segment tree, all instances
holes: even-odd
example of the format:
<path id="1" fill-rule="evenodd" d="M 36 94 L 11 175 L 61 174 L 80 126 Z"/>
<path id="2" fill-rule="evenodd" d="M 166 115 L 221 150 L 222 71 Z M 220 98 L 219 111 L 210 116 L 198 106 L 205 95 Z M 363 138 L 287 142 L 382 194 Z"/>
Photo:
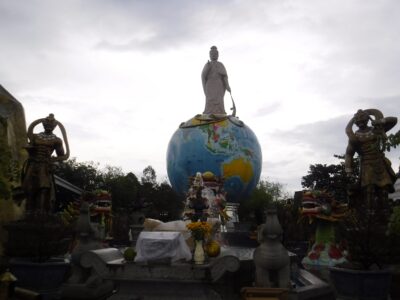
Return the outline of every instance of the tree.
<path id="1" fill-rule="evenodd" d="M 140 186 L 139 182 L 137 178 L 134 174 L 130 172 L 126 175 L 119 175 L 109 179 L 108 185 L 112 196 L 112 207 L 115 212 L 119 209 L 124 209 L 129 211 L 134 209 L 135 205 L 138 200 L 138 193 Z"/>
<path id="2" fill-rule="evenodd" d="M 336 200 L 343 202 L 347 202 L 347 189 L 349 185 L 353 183 L 357 179 L 359 166 L 359 160 L 355 158 L 355 167 L 353 170 L 353 177 L 348 177 L 345 171 L 344 160 L 344 156 L 335 155 L 333 156 L 341 160 L 338 164 L 318 164 L 310 165 L 309 170 L 307 175 L 302 177 L 301 183 L 303 188 L 314 190 L 324 190 L 332 194 Z"/>
<path id="3" fill-rule="evenodd" d="M 254 222 L 258 225 L 263 223 L 265 216 L 264 216 L 266 208 L 275 201 L 282 200 L 282 197 L 286 195 L 282 184 L 275 182 L 270 182 L 266 180 L 260 180 L 260 181 L 254 190 L 251 194 L 249 198 L 241 202 L 238 212 L 241 221 L 249 221 Z"/>
<path id="4" fill-rule="evenodd" d="M 150 199 L 151 203 L 151 209 L 148 213 L 148 217 L 159 219 L 164 222 L 174 220 L 181 219 L 184 206 L 184 201 L 183 197 L 177 194 L 167 182 L 164 182 L 159 185 L 157 185 L 154 191 L 154 198 Z"/>
<path id="5" fill-rule="evenodd" d="M 59 164 L 55 171 L 55 174 L 73 184 L 87 191 L 91 191 L 104 188 L 104 179 L 100 170 L 99 169 L 99 163 L 91 162 L 77 162 L 76 158 L 72 158 L 63 163 Z"/>
<path id="6" fill-rule="evenodd" d="M 152 166 L 149 165 L 144 169 L 142 173 L 141 182 L 143 185 L 147 183 L 152 185 L 156 185 L 157 181 L 156 182 L 157 176 L 156 178 L 156 173 Z"/>
<path id="7" fill-rule="evenodd" d="M 89 192 L 101 189 L 111 192 L 113 212 L 115 212 L 121 209 L 129 214 L 132 210 L 140 209 L 144 206 L 148 206 L 146 214 L 149 217 L 160 219 L 164 221 L 179 219 L 183 208 L 183 198 L 177 195 L 166 181 L 158 185 L 156 173 L 152 166 L 148 166 L 144 169 L 140 180 L 131 172 L 125 175 L 121 168 L 112 166 L 106 166 L 103 170 L 99 169 L 99 164 L 92 162 L 77 162 L 76 157 L 62 164 L 58 168 L 55 173 L 62 178 L 79 187 Z"/>
<path id="8" fill-rule="evenodd" d="M 389 134 L 387 137 L 386 143 L 385 145 L 386 151 L 390 151 L 393 147 L 395 149 L 399 144 L 400 146 L 400 130 L 393 134 Z"/>

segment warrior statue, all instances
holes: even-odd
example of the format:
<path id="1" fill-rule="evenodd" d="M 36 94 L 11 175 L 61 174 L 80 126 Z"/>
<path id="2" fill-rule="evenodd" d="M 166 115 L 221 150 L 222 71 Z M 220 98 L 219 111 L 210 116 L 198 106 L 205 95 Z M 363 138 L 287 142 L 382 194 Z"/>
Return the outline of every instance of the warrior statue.
<path id="1" fill-rule="evenodd" d="M 50 213 L 52 210 L 52 205 L 54 197 L 53 163 L 68 159 L 69 155 L 69 146 L 64 126 L 60 122 L 55 119 L 52 113 L 48 117 L 36 120 L 29 125 L 27 135 L 29 140 L 29 144 L 26 148 L 28 152 L 29 157 L 25 163 L 23 172 L 22 185 L 27 197 L 26 208 L 27 213 Z M 38 134 L 33 133 L 34 127 L 41 122 L 45 131 Z M 59 126 L 63 136 L 63 139 L 58 138 L 53 132 L 56 126 Z M 66 153 L 64 150 L 63 141 L 66 146 Z M 51 156 L 55 150 L 56 157 Z"/>
<path id="2" fill-rule="evenodd" d="M 360 157 L 360 184 L 364 194 L 364 197 L 369 205 L 376 203 L 385 204 L 389 193 L 394 191 L 394 184 L 396 180 L 396 176 L 391 166 L 390 161 L 386 158 L 384 153 L 385 149 L 385 142 L 387 138 L 386 133 L 396 125 L 397 121 L 397 117 L 384 117 L 382 113 L 376 109 L 369 109 L 365 110 L 358 110 L 346 127 L 346 133 L 349 138 L 345 156 L 345 166 L 347 174 L 352 174 L 352 159 L 356 151 Z M 353 132 L 353 123 L 359 128 L 356 132 Z M 368 126 L 370 121 L 372 126 Z"/>
<path id="3" fill-rule="evenodd" d="M 210 61 L 207 62 L 204 67 L 201 75 L 203 88 L 206 98 L 206 102 L 205 109 L 203 113 L 204 114 L 222 115 L 226 116 L 224 105 L 224 99 L 225 91 L 231 92 L 228 80 L 227 72 L 223 64 L 218 61 L 219 54 L 216 46 L 212 46 L 210 52 Z"/>

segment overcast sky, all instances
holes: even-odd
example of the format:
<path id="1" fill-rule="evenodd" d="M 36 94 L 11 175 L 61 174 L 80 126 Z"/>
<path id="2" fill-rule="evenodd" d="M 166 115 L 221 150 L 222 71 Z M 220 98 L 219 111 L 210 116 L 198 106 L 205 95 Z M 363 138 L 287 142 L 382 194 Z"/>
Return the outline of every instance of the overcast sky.
<path id="1" fill-rule="evenodd" d="M 360 108 L 378 108 L 387 116 L 400 116 L 400 2 L 395 0 L 320 0 L 186 1 L 73 0 L 67 1 L 37 0 L 22 1 L 0 0 L 0 83 L 24 105 L 27 124 L 52 112 L 64 125 L 68 133 L 72 156 L 81 161 L 95 161 L 105 165 L 121 166 L 125 172 L 132 171 L 138 175 L 148 165 L 153 165 L 160 180 L 166 177 L 166 153 L 169 140 L 180 123 L 203 111 L 205 102 L 200 77 L 210 47 L 215 44 L 220 52 L 220 60 L 226 67 L 237 108 L 237 114 L 257 135 L 263 151 L 262 177 L 285 185 L 288 191 L 301 189 L 301 176 L 306 175 L 310 164 L 337 162 L 332 154 L 344 154 L 347 142 L 344 129 L 351 116 Z M 398 169 L 400 153 L 398 149 L 390 153 L 394 169 Z M 225 103 L 228 112 L 231 100 L 226 96 Z"/>

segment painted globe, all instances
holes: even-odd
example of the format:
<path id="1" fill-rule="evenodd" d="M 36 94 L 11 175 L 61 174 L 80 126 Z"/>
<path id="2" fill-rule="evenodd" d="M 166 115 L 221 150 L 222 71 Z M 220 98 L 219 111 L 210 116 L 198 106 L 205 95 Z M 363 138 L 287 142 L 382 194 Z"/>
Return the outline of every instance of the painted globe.
<path id="1" fill-rule="evenodd" d="M 216 120 L 202 119 L 196 116 L 180 126 L 173 135 L 169 143 L 167 153 L 167 171 L 170 182 L 174 190 L 181 194 L 185 194 L 188 190 L 189 186 L 189 178 L 196 175 L 197 172 L 211 172 L 215 175 L 224 178 L 224 189 L 227 193 L 227 200 L 230 202 L 238 202 L 248 197 L 257 184 L 260 178 L 262 161 L 262 155 L 260 146 L 256 136 L 250 128 L 237 118 L 231 116 L 221 119 Z"/>

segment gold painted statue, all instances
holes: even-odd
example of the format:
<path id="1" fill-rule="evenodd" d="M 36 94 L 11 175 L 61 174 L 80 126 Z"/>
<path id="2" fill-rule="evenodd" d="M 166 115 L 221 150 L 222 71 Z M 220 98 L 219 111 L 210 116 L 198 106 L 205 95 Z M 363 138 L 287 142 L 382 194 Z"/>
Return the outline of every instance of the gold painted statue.
<path id="1" fill-rule="evenodd" d="M 384 153 L 385 149 L 385 142 L 387 138 L 386 133 L 396 125 L 397 121 L 397 117 L 384 117 L 382 113 L 376 109 L 369 109 L 365 110 L 358 110 L 346 127 L 346 133 L 349 138 L 345 156 L 345 168 L 348 175 L 352 174 L 353 155 L 357 152 L 360 158 L 360 184 L 361 188 L 364 192 L 365 198 L 369 203 L 376 203 L 375 200 L 382 204 L 387 198 L 389 193 L 394 191 L 394 184 L 396 180 L 396 176 L 391 166 L 391 162 L 386 158 Z M 359 128 L 354 133 L 352 128 L 354 124 Z M 369 126 L 370 121 L 372 126 Z"/>
<path id="2" fill-rule="evenodd" d="M 30 124 L 27 134 L 29 140 L 29 144 L 26 148 L 28 152 L 29 157 L 25 163 L 23 172 L 22 185 L 27 197 L 26 208 L 27 213 L 51 213 L 54 196 L 53 163 L 68 159 L 69 155 L 69 146 L 64 126 L 60 122 L 55 119 L 52 113 L 48 117 L 36 120 Z M 33 133 L 34 127 L 41 122 L 45 131 L 38 134 Z M 53 132 L 56 126 L 59 126 L 63 136 L 63 139 L 58 138 Z M 64 150 L 63 141 L 66 146 L 66 153 Z M 51 155 L 55 150 L 56 157 Z"/>

